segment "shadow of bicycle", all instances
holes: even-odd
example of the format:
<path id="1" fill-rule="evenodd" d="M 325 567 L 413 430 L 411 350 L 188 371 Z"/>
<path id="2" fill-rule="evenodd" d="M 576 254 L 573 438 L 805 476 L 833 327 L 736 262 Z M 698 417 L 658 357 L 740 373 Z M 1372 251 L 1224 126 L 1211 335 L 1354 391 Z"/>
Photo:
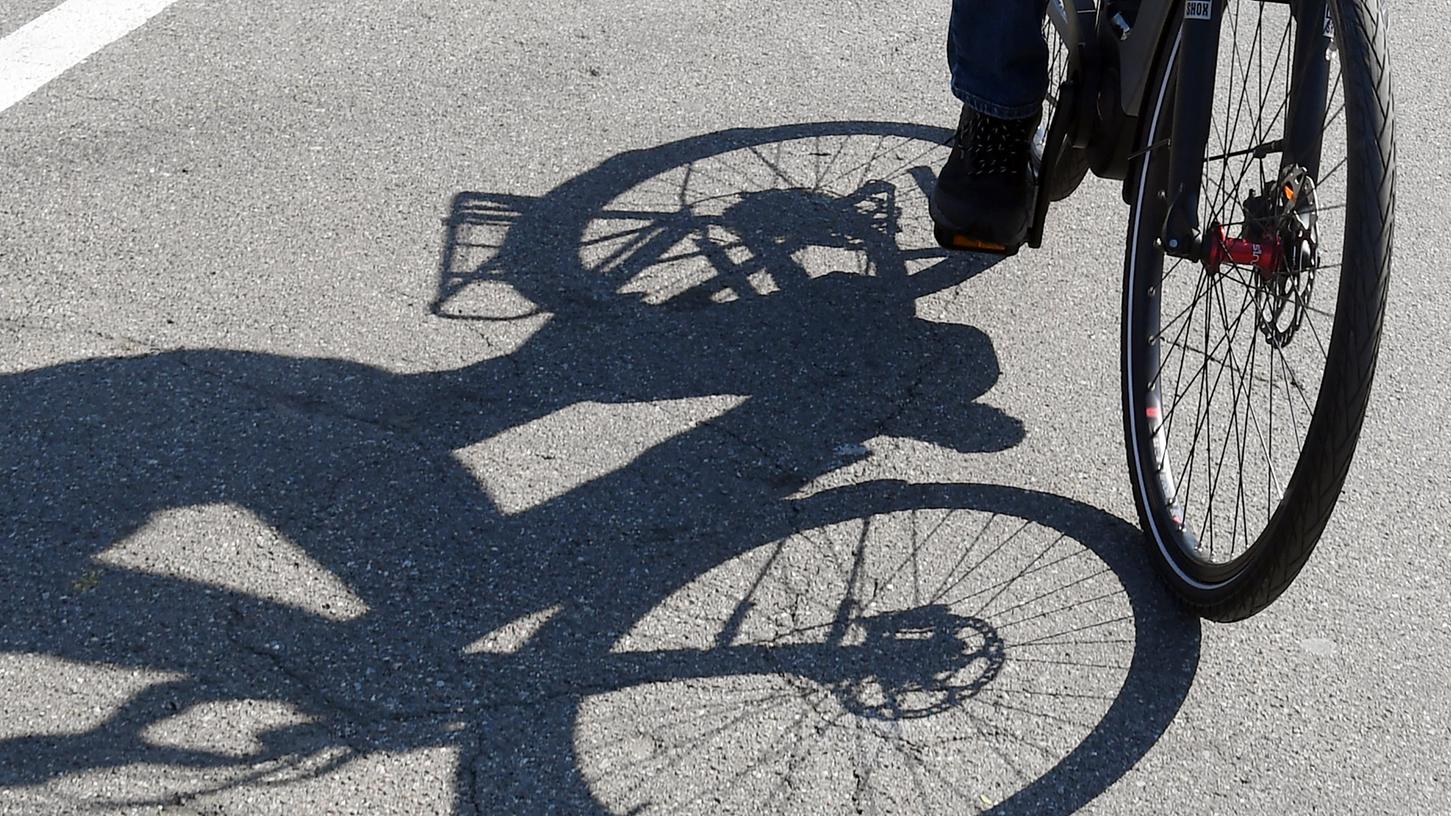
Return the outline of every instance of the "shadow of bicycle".
<path id="1" fill-rule="evenodd" d="M 474 324 L 492 356 L 461 369 L 403 375 L 352 362 L 203 349 L 94 359 L 0 377 L 0 409 L 10 422 L 0 462 L 0 649 L 16 670 L 60 675 L 78 665 L 126 669 L 145 682 L 83 725 L 19 719 L 0 736 L 0 786 L 51 792 L 97 771 L 120 776 L 109 804 L 153 804 L 285 790 L 347 776 L 372 758 L 445 748 L 457 757 L 452 794 L 457 812 L 823 812 L 855 806 L 895 811 L 1066 812 L 1087 803 L 1134 765 L 1174 718 L 1198 663 L 1198 625 L 1169 602 L 1137 555 L 1136 531 L 1118 518 L 1060 497 L 1009 487 L 911 484 L 872 457 L 880 441 L 906 437 L 964 453 L 1002 451 L 1022 440 L 1021 422 L 978 400 L 999 378 L 990 338 L 950 317 L 983 263 L 934 248 L 923 202 L 946 133 L 910 125 L 849 122 L 721 132 L 615 157 L 540 198 L 462 192 L 451 207 L 433 313 Z M 221 710 L 237 739 L 197 739 L 197 718 Z"/>

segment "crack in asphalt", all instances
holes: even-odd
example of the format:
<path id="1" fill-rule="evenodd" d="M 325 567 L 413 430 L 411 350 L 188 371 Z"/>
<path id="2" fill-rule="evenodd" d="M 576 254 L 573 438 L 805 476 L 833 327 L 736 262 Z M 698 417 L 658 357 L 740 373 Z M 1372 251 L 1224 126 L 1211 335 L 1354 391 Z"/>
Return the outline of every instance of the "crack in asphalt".
<path id="1" fill-rule="evenodd" d="M 62 334 L 76 334 L 133 347 L 137 350 L 143 352 L 143 356 L 153 356 L 180 349 L 160 346 L 125 335 L 108 333 L 85 327 L 62 325 L 51 325 L 35 323 L 23 318 L 0 316 L 0 322 L 15 328 Z"/>
<path id="2" fill-rule="evenodd" d="M 482 758 L 485 750 L 485 736 L 480 728 L 480 733 L 474 737 L 472 750 L 466 755 L 461 755 L 459 759 L 459 767 L 463 778 L 458 792 L 462 802 L 470 807 L 477 816 L 483 816 L 485 811 L 479 793 L 480 780 L 477 765 Z"/>
<path id="3" fill-rule="evenodd" d="M 238 630 L 239 624 L 246 619 L 245 613 L 235 605 L 230 605 L 232 616 L 225 629 L 228 641 L 245 653 L 260 658 L 305 692 L 306 696 L 310 698 L 314 708 L 323 712 L 340 724 L 364 728 L 381 726 L 393 723 L 410 723 L 444 719 L 457 716 L 460 712 L 456 706 L 445 707 L 413 706 L 373 711 L 350 702 L 338 699 L 304 671 L 292 666 L 282 654 L 249 642 Z M 365 747 L 344 739 L 347 746 L 361 753 L 366 753 Z"/>
<path id="4" fill-rule="evenodd" d="M 876 430 L 878 435 L 884 435 L 893 423 L 900 419 L 912 405 L 918 401 L 929 373 L 934 367 L 942 362 L 940 355 L 928 355 L 924 361 L 918 365 L 904 393 L 887 415 L 877 423 Z M 960 302 L 967 290 L 965 281 L 956 285 L 947 306 L 942 309 L 942 313 L 956 313 Z"/>

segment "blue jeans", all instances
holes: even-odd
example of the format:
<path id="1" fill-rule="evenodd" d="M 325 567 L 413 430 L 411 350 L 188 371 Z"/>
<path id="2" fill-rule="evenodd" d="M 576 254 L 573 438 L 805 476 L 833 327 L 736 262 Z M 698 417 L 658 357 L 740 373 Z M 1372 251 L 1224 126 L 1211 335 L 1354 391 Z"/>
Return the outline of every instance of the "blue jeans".
<path id="1" fill-rule="evenodd" d="M 953 94 L 971 109 L 994 117 L 1013 119 L 1033 116 L 1040 111 L 1047 89 L 1048 49 L 1042 35 L 1042 26 L 1046 9 L 1046 0 L 953 0 L 947 47 Z"/>

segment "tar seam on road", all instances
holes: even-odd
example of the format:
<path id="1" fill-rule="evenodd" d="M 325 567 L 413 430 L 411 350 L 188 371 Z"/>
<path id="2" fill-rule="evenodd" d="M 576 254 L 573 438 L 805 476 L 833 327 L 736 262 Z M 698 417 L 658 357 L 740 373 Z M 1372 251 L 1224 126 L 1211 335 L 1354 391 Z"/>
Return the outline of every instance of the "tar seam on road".
<path id="1" fill-rule="evenodd" d="M 99 50 L 130 33 L 177 0 L 67 0 L 0 40 L 0 112 L 4 111 Z"/>

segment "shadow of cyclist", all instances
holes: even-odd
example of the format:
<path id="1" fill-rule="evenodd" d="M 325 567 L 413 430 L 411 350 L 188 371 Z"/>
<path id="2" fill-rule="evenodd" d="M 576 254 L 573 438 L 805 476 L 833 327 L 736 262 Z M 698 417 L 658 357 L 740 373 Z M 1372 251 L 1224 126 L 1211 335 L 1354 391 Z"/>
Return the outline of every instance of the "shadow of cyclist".
<path id="1" fill-rule="evenodd" d="M 961 451 L 1001 451 L 1023 438 L 1020 422 L 976 401 L 999 377 L 991 341 L 978 329 L 916 317 L 915 298 L 965 281 L 983 268 L 958 257 L 909 274 L 890 224 L 858 208 L 874 194 L 864 185 L 857 200 L 800 194 L 740 195 L 724 217 L 750 262 L 730 242 L 701 253 L 722 275 L 660 303 L 599 291 L 594 269 L 583 269 L 563 211 L 594 212 L 618 190 L 621 165 L 642 173 L 687 151 L 720 150 L 741 136 L 735 131 L 624 156 L 562 187 L 515 224 L 491 265 L 551 317 L 516 352 L 451 371 L 401 375 L 349 361 L 192 349 L 86 360 L 0 377 L 0 415 L 7 417 L 7 444 L 0 454 L 0 650 L 169 673 L 81 733 L 15 735 L 0 742 L 0 786 L 35 784 L 78 772 L 146 762 L 229 772 L 218 788 L 245 783 L 263 762 L 296 762 L 299 775 L 318 775 L 372 752 L 448 745 L 460 751 L 459 808 L 517 797 L 515 811 L 602 809 L 580 777 L 571 748 L 572 712 L 584 694 L 641 681 L 640 667 L 611 666 L 604 656 L 630 625 L 695 576 L 782 535 L 849 517 L 859 507 L 793 495 L 814 479 L 867 455 L 863 442 L 882 436 L 912 437 Z M 631 404 L 732 395 L 732 406 L 583 483 L 506 508 L 489 498 L 513 473 L 470 470 L 463 451 L 584 404 Z M 96 572 L 96 556 L 148 535 L 148 524 L 177 509 L 220 506 L 244 511 L 339 580 L 362 606 L 356 615 L 323 614 L 237 585 L 184 579 L 185 562 L 218 545 L 203 532 L 196 551 Z M 259 749 L 245 758 L 204 748 L 156 745 L 147 729 L 205 702 L 282 700 L 311 720 L 261 733 Z M 1183 698 L 1197 648 L 1197 629 L 1167 612 L 1180 669 L 1160 678 L 1171 692 L 1115 764 L 1061 801 L 1066 805 L 1091 798 L 1147 748 Z M 548 620 L 514 652 L 500 655 L 471 648 L 484 635 L 541 612 Z M 876 275 L 805 269 L 799 254 L 813 246 L 858 251 Z M 1111 565 L 1142 596 L 1145 578 L 1116 560 Z M 776 290 L 755 295 L 743 282 L 764 271 Z M 470 197 L 462 196 L 451 220 L 455 236 Z M 978 494 L 946 499 L 970 505 Z"/>

